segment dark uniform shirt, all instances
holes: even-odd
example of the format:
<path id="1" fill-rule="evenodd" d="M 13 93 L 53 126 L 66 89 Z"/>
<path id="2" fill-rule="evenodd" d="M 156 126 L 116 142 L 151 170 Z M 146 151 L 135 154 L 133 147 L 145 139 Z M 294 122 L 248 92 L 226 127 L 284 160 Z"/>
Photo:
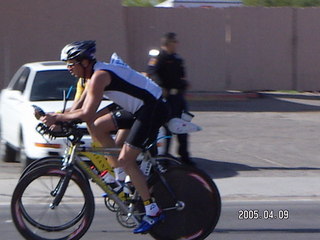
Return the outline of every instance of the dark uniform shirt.
<path id="1" fill-rule="evenodd" d="M 161 51 L 159 55 L 155 58 L 151 58 L 148 64 L 147 72 L 150 76 L 154 76 L 156 78 L 155 81 L 163 88 L 168 89 L 172 89 L 185 90 L 187 85 L 185 78 L 185 73 L 183 60 L 177 53 L 169 54 L 165 51 Z"/>

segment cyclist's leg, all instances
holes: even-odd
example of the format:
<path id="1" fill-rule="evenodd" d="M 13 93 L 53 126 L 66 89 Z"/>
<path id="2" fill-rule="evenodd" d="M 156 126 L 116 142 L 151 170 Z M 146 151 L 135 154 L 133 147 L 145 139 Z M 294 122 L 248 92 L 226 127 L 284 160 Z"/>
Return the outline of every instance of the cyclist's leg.
<path id="1" fill-rule="evenodd" d="M 122 147 L 129 133 L 129 129 L 119 129 L 117 132 L 115 139 L 116 148 L 117 147 Z"/>
<path id="2" fill-rule="evenodd" d="M 112 112 L 113 119 L 118 130 L 115 139 L 115 143 L 117 147 L 122 147 L 127 137 L 135 119 L 133 114 L 125 110 L 119 109 L 121 110 L 116 110 Z"/>
<path id="3" fill-rule="evenodd" d="M 150 195 L 148 187 L 145 178 L 136 163 L 136 159 L 145 145 L 149 142 L 153 142 L 156 138 L 158 133 L 158 130 L 165 120 L 166 116 L 167 110 L 163 102 L 159 101 L 159 102 L 155 104 L 145 105 L 136 113 L 136 118 L 131 128 L 125 143 L 121 151 L 118 159 L 119 163 L 130 177 L 132 181 L 140 195 L 143 201 L 150 200 Z"/>
<path id="4" fill-rule="evenodd" d="M 94 121 L 88 124 L 89 130 L 92 137 L 93 141 L 99 143 L 100 146 L 105 147 L 111 147 L 121 146 L 127 133 L 129 128 L 131 127 L 134 120 L 133 115 L 127 111 L 120 109 L 119 109 L 109 112 L 103 115 L 103 111 L 98 112 L 97 117 Z M 108 158 L 112 167 L 117 167 L 117 156 L 109 156 Z M 114 132 L 118 130 L 119 132 L 114 140 L 112 136 L 113 131 Z"/>
<path id="5" fill-rule="evenodd" d="M 143 202 L 145 208 L 146 214 L 143 219 L 139 226 L 134 230 L 134 233 L 143 233 L 149 231 L 152 226 L 163 219 L 164 215 L 161 212 L 156 203 L 152 201 L 145 177 L 138 166 L 136 160 L 137 157 L 141 151 L 141 150 L 135 147 L 125 143 L 120 153 L 119 160 L 120 166 L 122 166 L 125 171 L 130 177 L 131 181 L 140 195 Z"/>
<path id="6" fill-rule="evenodd" d="M 112 137 L 111 132 L 112 132 L 118 129 L 117 128 L 113 120 L 113 118 L 112 113 L 108 113 L 96 119 L 95 120 L 94 122 L 89 125 L 88 125 L 91 136 L 94 139 L 92 140 L 98 142 L 104 147 L 115 147 L 115 143 Z"/>
<path id="7" fill-rule="evenodd" d="M 139 193 L 142 199 L 145 200 L 149 199 L 150 197 L 149 191 L 147 186 L 145 177 L 142 173 L 137 164 L 136 161 L 137 156 L 140 154 L 141 150 L 126 143 L 123 146 L 119 156 L 119 160 L 118 160 L 120 165 L 130 177 L 131 180 L 133 184 Z"/>
<path id="8" fill-rule="evenodd" d="M 151 200 L 151 196 L 145 178 L 143 174 L 137 165 L 136 160 L 137 157 L 144 145 L 156 139 L 160 127 L 166 119 L 167 115 L 167 109 L 163 101 L 159 100 L 156 104 L 144 105 L 136 114 L 136 119 L 131 129 L 127 139 L 120 153 L 119 162 L 130 177 L 133 184 L 143 200 L 146 212 L 146 215 L 141 223 L 134 231 L 134 233 L 142 233 L 148 231 L 156 223 L 163 219 L 161 212 L 156 203 Z"/>

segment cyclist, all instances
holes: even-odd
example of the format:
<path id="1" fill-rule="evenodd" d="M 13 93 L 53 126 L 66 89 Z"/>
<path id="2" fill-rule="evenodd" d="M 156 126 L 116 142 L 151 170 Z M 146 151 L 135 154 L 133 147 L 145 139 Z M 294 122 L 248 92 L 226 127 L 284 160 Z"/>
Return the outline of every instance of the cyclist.
<path id="1" fill-rule="evenodd" d="M 108 114 L 94 120 L 94 116 L 104 95 L 127 111 L 133 114 L 135 119 L 125 142 L 121 150 L 116 164 L 124 169 L 129 176 L 133 184 L 139 193 L 144 203 L 146 213 L 141 223 L 134 231 L 134 233 L 143 233 L 148 231 L 155 224 L 162 220 L 164 216 L 156 203 L 152 199 L 144 176 L 136 163 L 136 159 L 145 145 L 156 139 L 159 127 L 165 123 L 168 116 L 168 112 L 166 104 L 162 96 L 162 91 L 160 87 L 150 79 L 137 72 L 132 69 L 118 58 L 111 63 L 98 62 L 95 57 L 96 46 L 95 41 L 81 41 L 68 44 L 62 51 L 61 60 L 66 61 L 69 70 L 72 75 L 89 79 L 85 97 L 81 108 L 64 113 L 49 113 L 40 119 L 46 124 L 50 126 L 58 122 L 69 121 L 79 119 L 86 122 L 92 122 L 102 130 L 104 126 L 114 125 L 112 117 Z M 106 144 L 100 138 L 98 129 L 93 127 L 91 133 L 102 145 Z"/>
<path id="2" fill-rule="evenodd" d="M 87 122 L 87 128 L 92 138 L 92 147 L 100 147 L 102 146 L 99 140 L 98 141 L 92 133 L 94 127 L 95 129 L 94 120 L 106 114 L 110 113 L 115 123 L 115 126 L 111 125 L 103 129 L 104 139 L 108 139 L 108 140 L 104 147 L 121 147 L 123 144 L 128 134 L 128 129 L 130 129 L 132 125 L 133 121 L 133 114 L 129 113 L 122 109 L 119 105 L 113 103 L 98 111 L 95 116 L 92 120 Z M 89 79 L 83 78 L 82 77 L 78 79 L 76 91 L 73 104 L 70 108 L 65 110 L 65 112 L 71 111 L 77 109 L 81 107 L 84 101 L 86 94 L 86 87 Z M 116 176 L 114 178 L 109 175 L 106 182 L 115 188 L 119 187 L 116 181 L 120 182 L 124 182 L 126 175 L 122 168 L 118 167 L 114 164 L 114 157 L 109 155 L 107 159 L 111 167 L 113 167 Z M 115 130 L 117 133 L 114 139 L 112 138 L 112 134 Z M 100 131 L 98 129 L 98 133 L 101 132 L 101 128 Z M 69 49 L 63 49 L 66 51 Z"/>

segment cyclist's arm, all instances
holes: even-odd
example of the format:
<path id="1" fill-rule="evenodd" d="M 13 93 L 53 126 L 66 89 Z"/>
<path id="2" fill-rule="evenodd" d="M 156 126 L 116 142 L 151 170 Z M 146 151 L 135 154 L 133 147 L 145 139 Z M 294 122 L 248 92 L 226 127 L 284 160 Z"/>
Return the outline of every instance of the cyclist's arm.
<path id="1" fill-rule="evenodd" d="M 80 96 L 77 98 L 75 98 L 74 102 L 70 109 L 69 110 L 69 111 L 73 111 L 73 110 L 81 108 L 83 104 L 86 97 L 87 91 L 87 87 L 85 87 L 82 92 Z"/>
<path id="2" fill-rule="evenodd" d="M 105 71 L 96 71 L 92 76 L 91 80 L 88 84 L 85 98 L 81 108 L 62 114 L 48 114 L 40 119 L 45 123 L 50 126 L 57 122 L 63 122 L 75 120 L 79 119 L 83 121 L 87 122 L 93 119 L 103 97 L 104 88 L 111 83 L 111 79 L 110 74 Z"/>
<path id="3" fill-rule="evenodd" d="M 77 84 L 77 86 L 75 95 L 73 103 L 71 107 L 64 110 L 64 112 L 67 112 L 72 111 L 81 107 L 83 103 L 85 96 L 85 90 L 86 82 L 85 84 L 83 78 L 79 78 Z M 57 113 L 62 113 L 62 111 L 57 111 Z"/>

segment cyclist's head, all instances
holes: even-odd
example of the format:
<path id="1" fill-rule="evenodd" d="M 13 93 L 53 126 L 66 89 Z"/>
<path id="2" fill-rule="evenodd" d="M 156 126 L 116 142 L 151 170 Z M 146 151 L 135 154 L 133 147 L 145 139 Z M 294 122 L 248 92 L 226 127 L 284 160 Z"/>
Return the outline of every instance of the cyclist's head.
<path id="1" fill-rule="evenodd" d="M 95 41 L 89 40 L 87 41 L 76 41 L 66 45 L 62 50 L 61 53 L 61 61 L 65 61 L 74 60 L 81 61 L 84 59 L 86 59 L 90 61 L 94 61 L 95 59 L 96 45 Z"/>

